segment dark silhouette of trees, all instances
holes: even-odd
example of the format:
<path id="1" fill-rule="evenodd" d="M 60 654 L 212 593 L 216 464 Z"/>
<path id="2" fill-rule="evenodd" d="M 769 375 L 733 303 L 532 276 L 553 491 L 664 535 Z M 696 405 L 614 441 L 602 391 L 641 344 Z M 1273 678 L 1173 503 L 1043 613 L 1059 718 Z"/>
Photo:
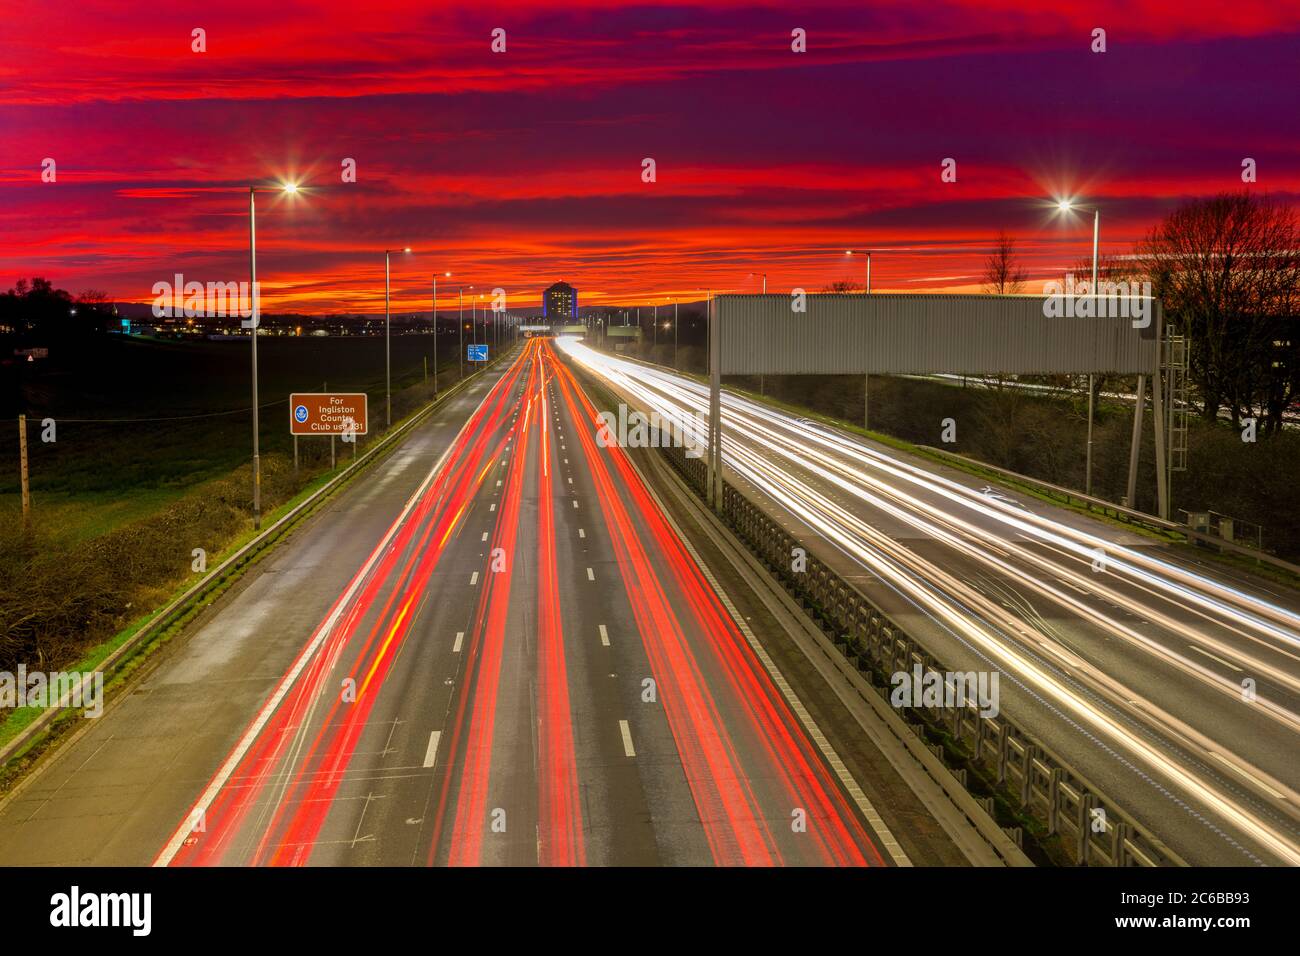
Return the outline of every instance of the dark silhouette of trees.
<path id="1" fill-rule="evenodd" d="M 1164 305 L 1166 317 L 1189 337 L 1189 376 L 1199 395 L 1203 417 L 1213 420 L 1225 406 L 1238 426 L 1243 417 L 1259 416 L 1261 433 L 1274 434 L 1281 428 L 1283 412 L 1300 397 L 1300 319 L 1300 226 L 1293 210 L 1267 196 L 1243 191 L 1194 200 L 1176 209 L 1137 246 L 1138 260 Z"/>
<path id="2" fill-rule="evenodd" d="M 1016 252 L 1016 241 L 1002 230 L 997 237 L 992 251 L 985 261 L 983 280 L 985 289 L 988 293 L 1001 295 L 1018 294 L 1022 292 L 1028 275 L 1021 265 Z"/>
<path id="3" fill-rule="evenodd" d="M 98 290 L 88 290 L 75 298 L 65 290 L 54 288 L 51 282 L 42 277 L 18 280 L 8 291 L 0 293 L 0 328 L 7 339 L 24 346 L 46 346 L 52 344 L 74 344 L 100 335 L 113 324 L 114 318 L 111 304 L 106 293 Z"/>
<path id="4" fill-rule="evenodd" d="M 821 289 L 823 294 L 852 294 L 857 292 L 864 287 L 847 280 L 839 280 Z"/>

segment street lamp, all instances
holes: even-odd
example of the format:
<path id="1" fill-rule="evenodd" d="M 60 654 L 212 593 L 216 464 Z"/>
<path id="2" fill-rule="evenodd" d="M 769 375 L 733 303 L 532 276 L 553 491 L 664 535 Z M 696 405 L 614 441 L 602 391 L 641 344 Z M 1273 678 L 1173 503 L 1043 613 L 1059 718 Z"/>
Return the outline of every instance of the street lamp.
<path id="1" fill-rule="evenodd" d="M 399 250 L 384 249 L 385 259 L 385 346 L 386 368 L 386 419 L 387 427 L 391 427 L 391 366 L 390 343 L 390 254 L 397 251 L 408 255 L 412 251 L 410 247 L 405 247 Z"/>
<path id="2" fill-rule="evenodd" d="M 871 251 L 865 251 L 866 261 L 866 294 L 871 294 Z M 852 257 L 854 253 L 851 249 L 845 251 L 846 257 Z"/>
<path id="3" fill-rule="evenodd" d="M 1084 210 L 1091 209 L 1094 213 L 1094 222 L 1092 256 L 1091 294 L 1095 297 L 1097 293 L 1098 268 L 1099 228 L 1099 207 L 1082 205 L 1067 199 L 1058 202 L 1057 207 L 1062 212 L 1067 212 L 1077 209 Z"/>
<path id="4" fill-rule="evenodd" d="M 1099 230 L 1099 208 L 1095 206 L 1085 206 L 1066 199 L 1058 202 L 1057 207 L 1064 214 L 1076 209 L 1090 209 L 1094 212 L 1091 283 L 1090 290 L 1094 305 L 1097 301 Z M 1093 435 L 1094 399 L 1094 374 L 1088 374 L 1088 391 L 1087 438 L 1085 468 L 1085 494 L 1091 494 Z"/>
<path id="5" fill-rule="evenodd" d="M 464 360 L 465 354 L 463 338 L 464 325 L 463 320 L 463 294 L 464 286 L 458 287 L 458 312 L 459 346 L 459 381 L 464 380 Z M 469 288 L 473 289 L 472 284 Z"/>
<path id="6" fill-rule="evenodd" d="M 249 186 L 250 270 L 250 317 L 247 322 L 241 321 L 241 326 L 249 328 L 251 333 L 252 399 L 253 435 L 253 521 L 255 530 L 260 528 L 261 507 L 260 496 L 260 450 L 258 372 L 257 359 L 257 339 L 260 317 L 260 306 L 256 270 L 255 194 L 259 191 L 297 194 L 298 188 L 296 183 L 285 183 L 275 187 L 259 186 Z"/>
<path id="7" fill-rule="evenodd" d="M 438 342 L 437 338 L 438 330 L 437 301 L 437 295 L 438 275 L 435 273 L 433 277 L 433 295 L 432 308 L 433 330 L 434 384 L 433 393 L 436 398 L 438 389 L 437 383 L 438 369 L 437 346 Z M 444 277 L 450 277 L 451 273 L 448 271 L 444 272 Z"/>
<path id="8" fill-rule="evenodd" d="M 678 370 L 678 304 L 676 299 L 674 299 L 674 316 L 673 320 L 674 342 L 674 350 L 673 354 L 674 360 L 674 368 Z"/>

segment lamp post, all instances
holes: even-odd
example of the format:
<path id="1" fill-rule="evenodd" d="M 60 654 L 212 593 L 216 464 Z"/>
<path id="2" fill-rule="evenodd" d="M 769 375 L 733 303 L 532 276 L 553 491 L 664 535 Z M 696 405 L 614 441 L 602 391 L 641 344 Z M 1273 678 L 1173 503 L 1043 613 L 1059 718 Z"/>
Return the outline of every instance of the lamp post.
<path id="1" fill-rule="evenodd" d="M 433 333 L 434 341 L 433 345 L 434 367 L 434 386 L 433 393 L 436 398 L 438 390 L 437 378 L 438 374 L 437 341 L 438 329 L 437 302 L 437 295 L 438 275 L 435 273 L 433 277 L 433 300 L 432 304 L 433 316 Z M 451 277 L 451 273 L 447 270 L 444 274 L 445 277 Z"/>
<path id="2" fill-rule="evenodd" d="M 871 253 L 869 250 L 864 252 L 866 259 L 866 280 L 865 293 L 870 294 L 872 290 L 871 287 Z M 850 249 L 845 251 L 846 258 L 854 255 L 853 250 Z"/>
<path id="3" fill-rule="evenodd" d="M 870 382 L 869 373 L 864 373 L 864 429 L 869 429 L 869 394 Z M 866 279 L 865 294 L 871 295 L 871 253 L 868 249 L 865 253 L 866 259 Z M 846 257 L 852 257 L 854 252 L 850 249 L 845 251 Z"/>
<path id="4" fill-rule="evenodd" d="M 459 351 L 459 375 L 458 382 L 464 379 L 464 354 L 463 331 L 463 286 L 458 289 L 458 327 L 459 343 L 458 347 Z"/>
<path id="5" fill-rule="evenodd" d="M 253 521 L 254 529 L 260 528 L 261 509 L 260 492 L 260 453 L 257 339 L 260 320 L 260 299 L 257 282 L 256 261 L 255 195 L 258 191 L 283 193 L 293 195 L 298 192 L 298 184 L 290 182 L 276 187 L 249 186 L 250 283 L 250 317 L 248 321 L 241 321 L 242 326 L 251 329 L 252 408 L 253 428 Z"/>
<path id="6" fill-rule="evenodd" d="M 1097 297 L 1099 233 L 1099 209 L 1094 206 L 1084 206 L 1067 199 L 1059 202 L 1058 207 L 1063 213 L 1076 209 L 1091 209 L 1094 213 L 1091 280 L 1090 291 L 1094 304 L 1098 301 Z M 1091 494 L 1092 480 L 1094 398 L 1094 374 L 1089 374 L 1088 378 L 1087 431 L 1085 469 L 1085 494 Z M 1095 317 L 1096 308 L 1093 312 Z"/>
<path id="7" fill-rule="evenodd" d="M 391 362 L 390 339 L 390 254 L 394 252 L 411 253 L 411 247 L 405 247 L 399 250 L 384 249 L 385 261 L 385 353 L 386 375 L 386 426 L 391 428 Z"/>
<path id="8" fill-rule="evenodd" d="M 674 299 L 674 318 L 673 322 L 674 336 L 674 368 L 678 369 L 678 303 Z"/>

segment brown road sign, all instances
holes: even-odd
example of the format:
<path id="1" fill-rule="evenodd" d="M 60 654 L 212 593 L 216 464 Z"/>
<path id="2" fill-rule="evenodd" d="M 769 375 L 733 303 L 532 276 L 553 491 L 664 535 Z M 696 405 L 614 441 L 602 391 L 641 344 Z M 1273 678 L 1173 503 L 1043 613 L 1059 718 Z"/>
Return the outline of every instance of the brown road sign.
<path id="1" fill-rule="evenodd" d="M 289 402 L 291 435 L 342 435 L 353 429 L 358 436 L 367 434 L 368 417 L 367 412 L 367 395 L 363 393 L 292 393 Z"/>

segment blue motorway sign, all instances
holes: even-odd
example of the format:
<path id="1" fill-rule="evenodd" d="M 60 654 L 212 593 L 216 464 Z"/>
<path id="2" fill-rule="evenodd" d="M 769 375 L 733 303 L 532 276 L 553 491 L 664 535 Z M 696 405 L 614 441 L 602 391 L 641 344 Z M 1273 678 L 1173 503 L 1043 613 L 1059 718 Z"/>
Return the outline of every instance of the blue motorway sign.
<path id="1" fill-rule="evenodd" d="M 488 344 L 472 344 L 467 347 L 467 360 L 471 362 L 484 362 L 488 361 Z"/>

